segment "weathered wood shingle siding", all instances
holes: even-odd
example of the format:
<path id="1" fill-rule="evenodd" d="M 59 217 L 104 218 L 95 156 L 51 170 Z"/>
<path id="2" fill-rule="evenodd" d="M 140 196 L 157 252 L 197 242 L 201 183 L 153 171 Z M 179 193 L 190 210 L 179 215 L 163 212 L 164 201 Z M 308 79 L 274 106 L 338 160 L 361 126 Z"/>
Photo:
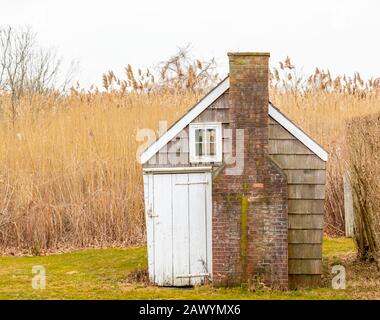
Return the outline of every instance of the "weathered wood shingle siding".
<path id="1" fill-rule="evenodd" d="M 167 161 L 167 157 L 176 149 L 173 146 L 178 138 L 188 137 L 189 130 L 189 126 L 187 126 L 171 141 L 157 153 L 156 157 L 157 161 L 160 156 L 162 161 L 160 165 L 151 163 L 150 161 L 144 164 L 144 168 L 155 167 L 170 167 L 193 166 L 203 166 L 208 165 L 208 163 L 189 163 L 189 156 L 188 139 L 187 142 L 187 147 L 181 154 L 180 163 L 175 163 Z M 191 123 L 218 122 L 222 123 L 222 129 L 229 129 L 229 114 L 228 110 L 229 106 L 228 95 L 228 91 L 222 95 L 211 105 L 197 117 Z M 227 153 L 227 146 L 229 146 L 231 137 L 226 136 L 223 133 L 223 153 Z M 221 163 L 211 163 L 209 164 L 218 167 Z M 182 141 L 186 144 L 186 140 Z"/>
<path id="2" fill-rule="evenodd" d="M 275 121 L 270 118 L 269 139 L 269 152 L 272 157 L 284 171 L 287 176 L 288 182 L 288 199 L 289 229 L 288 233 L 289 245 L 288 255 L 289 259 L 289 284 L 290 288 L 317 286 L 320 282 L 322 270 L 323 215 L 324 211 L 325 183 L 325 162 L 317 156 Z"/>

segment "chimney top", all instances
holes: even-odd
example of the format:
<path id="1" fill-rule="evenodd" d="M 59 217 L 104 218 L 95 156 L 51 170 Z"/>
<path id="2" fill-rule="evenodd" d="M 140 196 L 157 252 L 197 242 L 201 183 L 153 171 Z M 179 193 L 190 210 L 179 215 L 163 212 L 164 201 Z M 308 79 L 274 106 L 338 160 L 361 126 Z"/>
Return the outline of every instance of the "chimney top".
<path id="1" fill-rule="evenodd" d="M 227 55 L 230 56 L 265 56 L 270 57 L 270 53 L 268 52 L 228 52 Z"/>

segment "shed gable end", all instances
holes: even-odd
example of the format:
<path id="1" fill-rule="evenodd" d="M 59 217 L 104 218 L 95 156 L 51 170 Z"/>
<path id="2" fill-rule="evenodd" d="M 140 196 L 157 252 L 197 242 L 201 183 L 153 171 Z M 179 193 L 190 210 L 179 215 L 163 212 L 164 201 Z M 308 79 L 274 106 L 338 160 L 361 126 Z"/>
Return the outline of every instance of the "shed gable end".
<path id="1" fill-rule="evenodd" d="M 219 122 L 224 125 L 229 125 L 230 117 L 228 112 L 229 104 L 228 94 L 229 84 L 229 78 L 227 77 L 197 104 L 191 109 L 180 119 L 163 135 L 146 149 L 140 156 L 141 163 L 147 166 L 158 163 L 151 161 L 155 158 L 157 153 L 161 153 L 161 157 L 165 157 L 165 154 L 169 154 L 173 152 L 178 152 L 178 148 L 170 148 L 169 145 L 174 143 L 181 136 L 184 140 L 188 135 L 188 124 L 196 122 Z M 326 151 L 270 103 L 269 104 L 269 116 L 274 120 L 295 139 L 299 140 L 301 144 L 305 145 L 311 152 L 319 157 L 322 161 L 327 161 L 328 155 Z M 183 159 L 181 158 L 181 164 L 185 164 L 185 154 Z M 187 152 L 185 149 L 181 152 Z M 161 159 L 164 164 L 164 159 Z"/>

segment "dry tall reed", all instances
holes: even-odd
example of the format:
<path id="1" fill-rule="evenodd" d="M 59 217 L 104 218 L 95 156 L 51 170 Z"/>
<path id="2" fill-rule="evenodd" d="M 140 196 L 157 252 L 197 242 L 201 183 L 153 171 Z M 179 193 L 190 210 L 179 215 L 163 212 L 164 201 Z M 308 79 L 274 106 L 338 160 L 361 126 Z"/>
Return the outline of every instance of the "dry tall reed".
<path id="1" fill-rule="evenodd" d="M 380 114 L 355 119 L 348 124 L 348 136 L 350 141 L 349 154 L 349 163 L 350 175 L 354 197 L 354 238 L 357 244 L 359 257 L 365 260 L 375 260 L 380 268 L 380 174 L 379 170 L 380 162 Z"/>
<path id="2" fill-rule="evenodd" d="M 34 108 L 39 108 L 39 112 L 24 110 L 13 124 L 4 118 L 0 120 L 0 242 L 1 248 L 32 249 L 36 252 L 49 248 L 101 246 L 138 244 L 144 242 L 144 227 L 141 167 L 136 160 L 136 149 L 140 143 L 135 138 L 137 128 L 156 128 L 159 120 L 172 121 L 179 117 L 187 107 L 195 102 L 197 95 L 190 93 L 166 93 L 143 95 L 131 93 L 124 95 L 116 93 L 85 93 L 73 92 L 69 97 L 41 96 L 35 97 L 30 105 Z M 20 101 L 20 105 L 27 105 L 30 101 Z M 3 98 L 2 105 L 7 105 Z"/>

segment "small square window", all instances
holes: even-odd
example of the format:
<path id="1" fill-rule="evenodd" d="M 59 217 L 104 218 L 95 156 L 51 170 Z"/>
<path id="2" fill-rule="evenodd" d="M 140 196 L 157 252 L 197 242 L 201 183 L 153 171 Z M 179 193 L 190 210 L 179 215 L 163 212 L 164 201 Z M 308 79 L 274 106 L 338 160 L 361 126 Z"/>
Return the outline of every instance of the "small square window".
<path id="1" fill-rule="evenodd" d="M 190 138 L 189 136 L 190 148 L 190 162 L 222 162 L 222 148 L 221 123 L 197 123 L 195 124 L 190 124 L 189 128 Z"/>

